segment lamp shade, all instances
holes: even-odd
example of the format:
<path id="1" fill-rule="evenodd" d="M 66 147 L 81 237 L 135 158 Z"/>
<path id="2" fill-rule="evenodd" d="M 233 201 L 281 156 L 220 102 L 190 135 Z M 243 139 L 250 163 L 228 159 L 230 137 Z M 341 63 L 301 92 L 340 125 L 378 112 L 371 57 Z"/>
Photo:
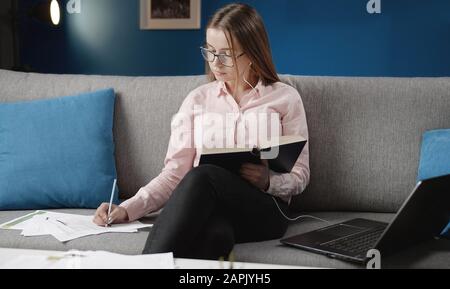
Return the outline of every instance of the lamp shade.
<path id="1" fill-rule="evenodd" d="M 60 6 L 57 0 L 47 0 L 40 2 L 33 7 L 31 11 L 30 16 L 31 16 L 37 19 L 42 22 L 47 23 L 53 26 L 55 26 L 59 25 L 61 18 L 61 11 Z"/>

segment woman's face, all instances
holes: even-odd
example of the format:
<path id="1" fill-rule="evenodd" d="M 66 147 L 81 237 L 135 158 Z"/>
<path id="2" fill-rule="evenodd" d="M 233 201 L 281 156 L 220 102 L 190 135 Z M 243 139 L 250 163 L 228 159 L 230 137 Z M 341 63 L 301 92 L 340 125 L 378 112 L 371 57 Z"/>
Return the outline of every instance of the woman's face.
<path id="1" fill-rule="evenodd" d="M 237 58 L 236 62 L 233 67 L 229 67 L 224 65 L 219 61 L 218 57 L 215 57 L 214 61 L 209 63 L 210 68 L 217 80 L 228 82 L 236 80 L 235 69 L 236 64 L 240 74 L 247 73 L 247 69 L 250 64 L 250 61 L 245 53 Z M 206 33 L 206 48 L 211 51 L 217 54 L 225 54 L 231 57 L 232 55 L 231 49 L 228 44 L 224 31 L 219 29 L 209 28 Z M 233 44 L 235 55 L 238 56 L 243 52 L 241 48 L 240 44 L 235 41 Z"/>

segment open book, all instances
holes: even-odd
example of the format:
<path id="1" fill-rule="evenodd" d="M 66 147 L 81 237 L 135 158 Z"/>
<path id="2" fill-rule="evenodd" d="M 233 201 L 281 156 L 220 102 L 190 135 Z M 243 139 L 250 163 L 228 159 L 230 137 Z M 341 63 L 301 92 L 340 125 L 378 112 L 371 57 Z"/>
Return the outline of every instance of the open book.
<path id="1" fill-rule="evenodd" d="M 279 138 L 265 144 L 258 148 L 211 148 L 213 149 L 203 148 L 199 163 L 199 165 L 207 164 L 211 164 L 219 166 L 238 174 L 242 164 L 249 163 L 260 164 L 262 159 L 267 159 L 271 170 L 281 173 L 290 173 L 293 167 L 304 147 L 307 141 L 301 136 L 280 136 Z"/>

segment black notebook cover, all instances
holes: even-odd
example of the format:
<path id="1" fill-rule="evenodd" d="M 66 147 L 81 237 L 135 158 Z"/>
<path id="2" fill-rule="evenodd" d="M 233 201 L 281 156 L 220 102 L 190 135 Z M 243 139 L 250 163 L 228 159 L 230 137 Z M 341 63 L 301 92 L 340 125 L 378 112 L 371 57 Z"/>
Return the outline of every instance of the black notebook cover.
<path id="1" fill-rule="evenodd" d="M 261 164 L 261 152 L 266 152 L 277 147 L 279 150 L 276 158 L 268 159 L 269 167 L 273 171 L 281 173 L 290 173 L 293 167 L 304 147 L 306 143 L 306 140 L 297 140 L 297 141 L 286 143 L 281 143 L 277 146 L 268 147 L 260 150 L 256 149 L 236 152 L 226 152 L 225 148 L 223 153 L 218 150 L 214 153 L 201 154 L 199 165 L 207 164 L 211 164 L 219 166 L 238 174 L 240 168 L 243 163 L 248 163 Z"/>

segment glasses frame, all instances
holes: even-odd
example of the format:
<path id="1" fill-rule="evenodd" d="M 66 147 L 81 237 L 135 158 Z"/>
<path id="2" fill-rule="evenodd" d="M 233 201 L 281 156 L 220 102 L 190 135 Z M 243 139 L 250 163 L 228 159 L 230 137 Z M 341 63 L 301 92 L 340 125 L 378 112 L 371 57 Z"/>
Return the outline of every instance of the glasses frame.
<path id="1" fill-rule="evenodd" d="M 224 61 L 220 58 L 223 57 L 228 57 L 232 59 L 232 56 L 221 53 L 215 53 L 208 49 L 202 46 L 200 48 L 202 56 L 207 62 L 214 62 L 217 57 L 219 61 L 222 65 L 223 65 L 227 67 L 234 67 L 234 60 L 233 63 L 231 66 L 224 64 Z M 210 61 L 207 60 L 204 56 L 202 51 L 206 51 L 214 55 L 214 58 Z M 236 59 L 240 57 L 245 54 L 245 52 L 241 52 L 240 54 L 236 56 Z"/>

